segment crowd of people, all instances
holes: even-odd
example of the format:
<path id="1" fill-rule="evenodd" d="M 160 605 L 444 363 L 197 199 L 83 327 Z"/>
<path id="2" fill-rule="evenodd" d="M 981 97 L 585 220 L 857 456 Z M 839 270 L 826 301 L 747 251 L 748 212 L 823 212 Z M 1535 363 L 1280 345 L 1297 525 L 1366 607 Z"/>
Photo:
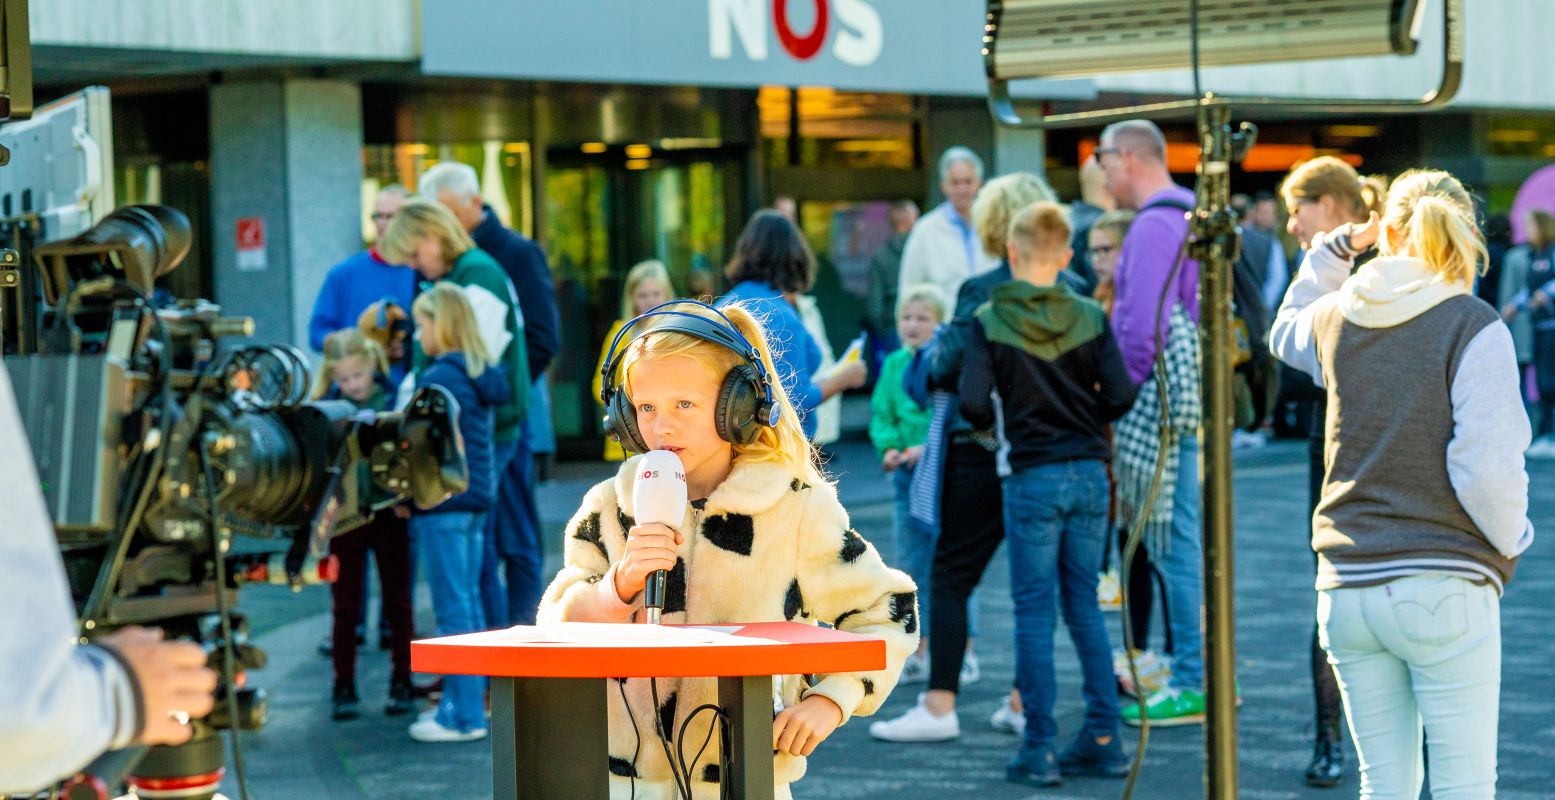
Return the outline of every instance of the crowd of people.
<path id="1" fill-rule="evenodd" d="M 378 195 L 376 246 L 331 270 L 315 309 L 311 343 L 327 356 L 318 392 L 376 409 L 392 407 L 414 387 L 439 384 L 459 398 L 473 478 L 468 493 L 433 510 L 392 508 L 332 545 L 342 562 L 331 641 L 337 720 L 359 714 L 354 674 L 369 550 L 377 558 L 384 600 L 380 638 L 394 659 L 387 713 L 409 713 L 427 689 L 410 682 L 411 575 L 425 571 L 440 635 L 548 619 L 629 621 L 651 570 L 681 575 L 666 616 L 695 623 L 769 615 L 815 619 L 887 637 L 893 665 L 881 673 L 782 688 L 791 733 L 779 758 L 800 759 L 850 715 L 872 711 L 894 683 L 927 685 L 905 714 L 871 724 L 871 735 L 889 742 L 939 742 L 960 735 L 957 694 L 982 674 L 975 654 L 977 588 L 1000 545 L 1007 547 L 1016 626 L 1014 686 L 989 721 L 1021 739 L 1006 779 L 1046 787 L 1073 775 L 1122 776 L 1129 766 L 1122 725 L 1194 725 L 1204 720 L 1198 272 L 1185 247 L 1194 194 L 1171 179 L 1162 131 L 1144 120 L 1107 127 L 1067 206 L 1042 178 L 1022 171 L 985 179 L 982 159 L 963 146 L 944 151 L 937 165 L 943 203 L 921 214 L 908 200 L 891 206 L 892 235 L 870 261 L 866 315 L 875 357 L 835 362 L 811 292 L 818 268 L 786 197 L 751 217 L 735 246 L 713 307 L 674 308 L 725 330 L 717 336 L 642 317 L 680 296 L 664 262 L 645 260 L 626 273 L 619 312 L 602 346 L 594 389 L 604 408 L 618 392 L 634 424 L 607 421 L 606 461 L 665 446 L 686 462 L 694 515 L 684 528 L 632 524 L 629 472 L 594 489 L 567 529 L 565 567 L 543 594 L 531 471 L 538 383 L 560 340 L 545 254 L 481 205 L 474 169 L 444 162 L 423 175 L 416 197 L 392 185 Z M 1463 672 L 1498 658 L 1497 599 L 1529 539 L 1522 455 L 1555 457 L 1555 214 L 1531 214 L 1528 245 L 1496 254 L 1497 308 L 1470 300 L 1488 255 L 1463 187 L 1444 173 L 1408 173 L 1389 186 L 1326 156 L 1296 166 L 1276 192 L 1237 197 L 1243 239 L 1236 314 L 1259 358 L 1285 361 L 1283 399 L 1310 405 L 1312 527 L 1318 611 L 1311 647 L 1316 732 L 1307 783 L 1330 787 L 1344 780 L 1343 717 L 1347 712 L 1368 791 L 1419 782 L 1420 723 L 1431 737 L 1433 787 L 1493 785 L 1496 671 Z M 869 434 L 894 493 L 895 572 L 852 530 L 814 456 L 831 439 L 822 405 L 873 380 Z M 795 567 L 792 585 L 770 587 L 774 555 L 753 560 L 761 529 L 789 518 L 788 505 L 840 520 L 841 542 L 815 532 L 815 552 L 841 549 L 845 563 Z M 446 676 L 438 705 L 410 728 L 420 741 L 462 741 L 487 735 L 480 678 Z M 1053 639 L 1060 610 L 1081 665 L 1086 716 L 1059 748 Z M 1400 411 L 1374 376 L 1427 364 L 1449 377 Z M 716 544 L 697 576 L 732 587 L 717 604 L 686 585 L 686 539 L 695 533 Z M 653 784 L 675 779 L 671 764 L 612 757 L 613 780 Z M 1274 407 L 1256 400 L 1238 414 L 1239 444 L 1257 443 Z M 753 409 L 767 391 L 781 413 L 736 424 L 732 397 L 748 390 Z M 1115 648 L 1102 619 L 1128 590 L 1127 648 Z M 1399 609 L 1462 605 L 1454 631 Z M 1248 366 L 1237 373 L 1255 398 L 1274 387 Z M 624 710 L 652 718 L 641 691 L 623 693 Z M 749 344 L 761 362 L 743 363 L 719 335 Z M 778 770 L 781 784 L 803 773 L 797 760 Z M 912 598 L 874 608 L 860 595 Z M 716 424 L 704 431 L 692 419 L 716 408 Z M 1533 408 L 1541 438 L 1532 441 L 1524 401 Z M 668 687 L 696 701 L 705 685 Z M 1131 531 L 1142 543 L 1124 558 Z"/>
<path id="2" fill-rule="evenodd" d="M 418 388 L 439 386 L 456 400 L 470 474 L 466 491 L 431 509 L 389 504 L 329 546 L 341 564 L 326 652 L 334 669 L 333 718 L 345 722 L 362 714 L 356 674 L 372 555 L 383 601 L 377 640 L 393 663 L 383 711 L 414 718 L 408 734 L 419 742 L 462 742 L 489 735 L 484 678 L 458 675 L 417 686 L 408 663 L 418 571 L 430 589 L 436 636 L 546 621 L 639 621 L 647 576 L 666 571 L 665 621 L 698 624 L 791 619 L 883 638 L 889 657 L 883 670 L 780 679 L 773 732 L 779 797 L 805 772 L 805 758 L 851 716 L 873 714 L 897 685 L 927 684 L 906 713 L 870 725 L 871 736 L 894 743 L 937 742 L 959 737 L 958 693 L 982 675 L 975 650 L 978 586 L 1000 546 L 1007 548 L 1015 622 L 1015 681 L 989 722 L 1021 739 L 1004 776 L 1020 785 L 1053 786 L 1072 776 L 1123 777 L 1130 766 L 1124 726 L 1201 724 L 1204 719 L 1199 272 L 1186 250 L 1194 193 L 1172 181 L 1161 130 L 1137 119 L 1109 126 L 1080 172 L 1080 196 L 1066 206 L 1043 178 L 1021 171 L 990 177 L 973 150 L 950 147 L 936 165 L 944 202 L 922 214 L 906 200 L 891 207 L 892 234 L 869 265 L 867 357 L 834 357 L 813 296 L 818 265 L 786 202 L 752 215 L 732 250 L 721 295 L 703 279 L 683 301 L 664 262 L 646 260 L 629 270 L 596 375 L 609 461 L 660 448 L 681 457 L 690 501 L 680 526 L 634 520 L 632 464 L 592 488 L 565 529 L 563 570 L 544 576 L 533 454 L 551 439 L 544 374 L 562 344 L 557 299 L 545 253 L 486 207 L 472 167 L 443 161 L 421 175 L 415 191 L 388 185 L 376 196 L 374 246 L 334 266 L 319 291 L 308 339 L 324 358 L 315 395 L 378 411 L 401 408 Z M 1532 212 L 1525 246 L 1488 249 L 1469 192 L 1446 172 L 1410 171 L 1387 184 L 1329 156 L 1295 167 L 1276 193 L 1245 198 L 1235 315 L 1243 331 L 1237 425 L 1251 435 L 1269 421 L 1273 354 L 1310 409 L 1310 524 L 1298 530 L 1313 546 L 1316 622 L 1310 643 L 1316 727 L 1307 783 L 1331 787 L 1344 780 L 1342 730 L 1354 736 L 1363 796 L 1414 797 L 1424 779 L 1426 738 L 1433 797 L 1494 796 L 1500 660 L 1499 600 L 1532 538 L 1523 458 L 1555 457 L 1555 214 Z M 694 715 L 713 695 L 711 680 L 627 681 L 611 708 L 610 773 L 616 790 L 702 795 L 717 791 L 717 770 L 689 774 L 641 742 L 668 729 L 707 734 L 715 720 Z M 837 436 L 825 405 L 874 379 L 869 434 L 894 495 L 894 567 L 850 523 L 817 449 Z M 182 650 L 131 631 L 103 640 L 96 672 L 179 659 L 182 709 L 207 708 L 210 676 Z M 1060 739 L 1053 640 L 1061 612 L 1080 664 L 1085 712 L 1081 728 Z M 1102 614 L 1129 593 L 1124 648 L 1115 649 Z M 1281 203 L 1299 251 L 1289 260 L 1277 230 Z M 147 729 L 140 741 L 178 741 L 167 726 Z"/>

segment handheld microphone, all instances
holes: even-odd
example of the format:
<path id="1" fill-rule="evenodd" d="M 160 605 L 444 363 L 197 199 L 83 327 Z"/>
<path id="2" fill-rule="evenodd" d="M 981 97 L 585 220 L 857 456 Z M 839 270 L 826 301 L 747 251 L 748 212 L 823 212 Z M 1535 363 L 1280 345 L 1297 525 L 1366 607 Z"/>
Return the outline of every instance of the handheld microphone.
<path id="1" fill-rule="evenodd" d="M 663 450 L 655 450 L 645 454 L 638 462 L 636 480 L 633 491 L 633 502 L 636 521 L 640 524 L 658 523 L 677 529 L 682 523 L 688 499 L 683 463 L 674 452 Z M 667 577 L 666 570 L 656 570 L 649 575 L 644 590 L 644 603 L 649 624 L 660 624 L 665 601 Z"/>

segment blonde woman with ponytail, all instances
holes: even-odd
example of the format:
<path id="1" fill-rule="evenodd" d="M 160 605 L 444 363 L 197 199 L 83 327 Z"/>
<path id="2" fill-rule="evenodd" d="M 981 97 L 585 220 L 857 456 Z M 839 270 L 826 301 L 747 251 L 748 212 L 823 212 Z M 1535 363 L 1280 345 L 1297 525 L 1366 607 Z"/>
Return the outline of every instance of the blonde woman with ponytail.
<path id="1" fill-rule="evenodd" d="M 1270 344 L 1279 359 L 1314 376 L 1328 397 L 1324 447 L 1325 478 L 1313 523 L 1313 549 L 1318 553 L 1318 620 L 1322 644 L 1339 678 L 1345 709 L 1361 764 L 1361 798 L 1417 798 L 1423 781 L 1422 729 L 1430 742 L 1430 781 L 1434 798 L 1494 798 L 1501 657 L 1499 599 L 1534 534 L 1527 517 L 1528 483 L 1522 456 L 1532 436 L 1521 402 L 1513 339 L 1494 309 L 1471 294 L 1472 283 L 1488 259 L 1470 197 L 1457 179 L 1441 171 L 1411 171 L 1394 181 L 1382 216 L 1313 235 L 1308 257 L 1277 316 Z M 1353 257 L 1375 243 L 1381 255 L 1350 274 Z"/>
<path id="2" fill-rule="evenodd" d="M 682 332 L 646 326 L 620 352 L 612 377 L 630 405 L 643 444 L 676 453 L 683 462 L 690 503 L 679 526 L 635 523 L 632 499 L 639 458 L 627 459 L 616 476 L 592 487 L 566 529 L 564 567 L 544 594 L 539 613 L 540 621 L 636 622 L 644 616 L 640 595 L 651 571 L 669 571 L 664 622 L 709 625 L 787 620 L 835 627 L 881 638 L 887 643 L 886 667 L 875 671 L 817 676 L 816 681 L 783 675 L 774 683 L 784 707 L 773 722 L 775 796 L 790 798 L 789 785 L 805 773 L 805 758 L 850 716 L 876 712 L 893 687 L 906 657 L 916 648 L 918 626 L 915 587 L 907 575 L 885 566 L 875 548 L 854 532 L 777 373 L 762 326 L 744 305 L 736 303 L 721 309 L 736 331 L 756 349 L 780 411 L 776 426 L 760 425 L 748 444 L 722 437 L 715 414 L 729 372 L 747 365 L 743 353 Z M 680 779 L 659 744 L 659 724 L 692 742 L 701 742 L 717 719 L 694 710 L 717 700 L 715 679 L 626 680 L 622 697 L 611 694 L 609 748 L 612 797 L 678 797 Z M 715 735 L 702 761 L 689 766 L 693 798 L 717 798 L 718 739 Z M 675 310 L 723 323 L 711 309 L 688 303 Z M 655 687 L 662 703 L 656 709 L 652 696 Z"/>
<path id="3" fill-rule="evenodd" d="M 1287 231 L 1298 240 L 1304 257 L 1311 250 L 1313 238 L 1320 233 L 1326 234 L 1348 223 L 1365 223 L 1373 213 L 1382 214 L 1386 191 L 1386 178 L 1360 176 L 1350 164 L 1331 156 L 1323 156 L 1298 164 L 1283 182 L 1280 191 L 1288 212 Z M 1342 742 L 1342 702 L 1338 682 L 1319 639 L 1319 634 L 1314 621 L 1309 648 L 1315 714 L 1313 755 L 1303 776 L 1308 785 L 1324 788 L 1335 787 L 1343 781 L 1345 752 Z M 1282 377 L 1283 395 L 1304 405 L 1309 413 L 1309 497 L 1306 533 L 1310 542 L 1310 520 L 1320 498 L 1324 473 L 1323 421 L 1326 415 L 1326 398 L 1304 374 L 1288 369 Z M 1354 264 L 1363 265 L 1378 254 L 1374 246 L 1352 259 Z"/>

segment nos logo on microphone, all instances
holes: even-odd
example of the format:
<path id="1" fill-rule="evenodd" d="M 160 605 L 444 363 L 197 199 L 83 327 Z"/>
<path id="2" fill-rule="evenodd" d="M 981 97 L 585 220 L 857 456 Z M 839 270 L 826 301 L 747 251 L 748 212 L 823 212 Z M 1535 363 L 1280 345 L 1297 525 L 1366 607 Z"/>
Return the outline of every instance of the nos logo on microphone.
<path id="1" fill-rule="evenodd" d="M 659 470 L 646 470 L 642 473 L 641 478 L 646 479 L 651 479 L 660 477 L 661 473 Z M 674 472 L 674 479 L 684 482 L 686 479 L 684 474 L 678 471 Z"/>

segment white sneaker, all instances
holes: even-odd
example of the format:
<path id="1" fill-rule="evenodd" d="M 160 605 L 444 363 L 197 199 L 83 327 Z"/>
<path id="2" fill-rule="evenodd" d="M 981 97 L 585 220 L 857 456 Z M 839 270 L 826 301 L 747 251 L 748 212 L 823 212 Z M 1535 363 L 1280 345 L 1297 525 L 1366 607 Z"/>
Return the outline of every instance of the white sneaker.
<path id="1" fill-rule="evenodd" d="M 415 741 L 427 743 L 456 742 L 468 742 L 483 739 L 488 735 L 488 728 L 479 728 L 463 732 L 444 727 L 434 719 L 421 719 L 409 727 L 409 734 Z"/>
<path id="2" fill-rule="evenodd" d="M 1015 711 L 1010 696 L 1006 695 L 1002 704 L 990 717 L 990 724 L 995 730 L 1017 736 L 1023 736 L 1026 725 L 1026 720 L 1023 713 Z"/>
<path id="3" fill-rule="evenodd" d="M 924 695 L 920 694 L 916 705 L 900 716 L 892 720 L 872 722 L 869 728 L 870 735 L 876 739 L 894 742 L 936 742 L 956 739 L 959 735 L 959 719 L 955 712 L 936 716 L 924 706 Z"/>
<path id="4" fill-rule="evenodd" d="M 926 683 L 929 677 L 929 664 L 926 652 L 910 654 L 904 664 L 898 680 L 898 685 Z"/>
<path id="5" fill-rule="evenodd" d="M 980 679 L 981 675 L 979 662 L 973 652 L 969 651 L 965 653 L 960 672 L 959 682 L 960 686 L 965 686 L 977 683 Z"/>
<path id="6" fill-rule="evenodd" d="M 1258 431 L 1249 432 L 1241 429 L 1235 429 L 1232 434 L 1232 449 L 1255 449 L 1265 446 L 1266 439 L 1262 433 Z"/>

